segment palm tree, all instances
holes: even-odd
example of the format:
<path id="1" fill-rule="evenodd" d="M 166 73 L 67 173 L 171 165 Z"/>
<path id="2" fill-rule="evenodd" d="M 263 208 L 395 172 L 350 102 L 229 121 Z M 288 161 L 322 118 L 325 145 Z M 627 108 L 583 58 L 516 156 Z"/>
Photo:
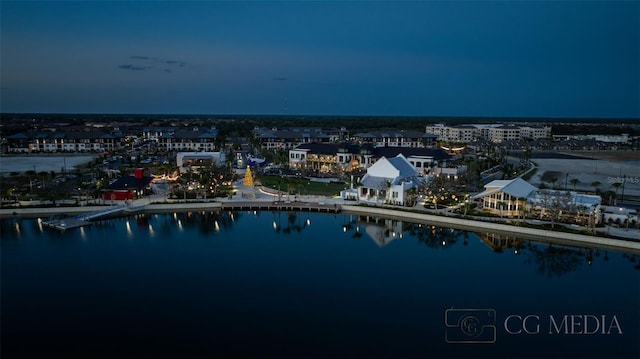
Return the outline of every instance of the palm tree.
<path id="1" fill-rule="evenodd" d="M 527 165 L 528 167 L 531 156 L 531 150 L 530 148 L 526 148 L 524 152 L 524 158 Z"/>
<path id="2" fill-rule="evenodd" d="M 517 199 L 518 203 L 518 208 L 523 220 L 525 219 L 526 209 L 527 198 L 523 197 L 520 197 Z"/>
<path id="3" fill-rule="evenodd" d="M 555 185 L 558 179 L 555 177 L 551 177 L 553 178 L 549 179 L 549 183 L 551 183 L 552 187 L 552 189 L 556 189 Z"/>
<path id="4" fill-rule="evenodd" d="M 573 185 L 573 189 L 575 192 L 576 186 L 576 185 L 580 183 L 580 180 L 576 178 L 572 178 L 572 179 L 568 181 Z"/>
<path id="5" fill-rule="evenodd" d="M 623 185 L 622 184 L 621 182 L 616 182 L 612 184 L 612 187 L 616 188 L 615 189 L 615 198 L 617 201 L 617 196 L 619 188 Z M 614 205 L 616 204 L 614 201 Z"/>
<path id="6" fill-rule="evenodd" d="M 597 181 L 595 181 L 591 183 L 591 186 L 594 187 L 594 194 L 597 194 L 598 190 L 598 188 L 601 184 L 601 182 Z"/>

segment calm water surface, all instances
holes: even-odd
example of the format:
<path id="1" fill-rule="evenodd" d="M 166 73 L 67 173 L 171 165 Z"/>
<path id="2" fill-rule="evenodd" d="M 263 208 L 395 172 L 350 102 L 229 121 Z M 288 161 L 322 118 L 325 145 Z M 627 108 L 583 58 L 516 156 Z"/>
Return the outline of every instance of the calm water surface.
<path id="1" fill-rule="evenodd" d="M 213 213 L 196 212 L 151 214 L 96 222 L 92 226 L 61 232 L 45 228 L 36 219 L 7 219 L 1 221 L 2 285 L 2 357 L 15 357 L 374 357 L 397 358 L 449 357 L 530 357 L 587 358 L 640 357 L 640 282 L 638 256 L 598 249 L 575 248 L 500 238 L 450 229 L 345 215 L 257 212 Z"/>

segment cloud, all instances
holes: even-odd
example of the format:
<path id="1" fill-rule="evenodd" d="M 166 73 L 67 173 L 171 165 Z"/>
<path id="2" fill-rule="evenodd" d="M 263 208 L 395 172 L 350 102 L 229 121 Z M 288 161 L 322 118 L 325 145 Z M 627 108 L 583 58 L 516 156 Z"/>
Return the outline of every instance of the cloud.
<path id="1" fill-rule="evenodd" d="M 156 57 L 136 55 L 132 55 L 134 56 L 129 56 L 129 59 L 131 59 L 143 61 L 147 63 L 155 63 L 173 66 L 181 67 L 185 67 L 187 64 L 187 62 L 179 60 L 162 58 Z"/>
<path id="2" fill-rule="evenodd" d="M 118 65 L 117 68 L 125 70 L 138 71 L 148 70 L 153 71 L 159 71 L 167 73 L 171 73 L 175 71 L 175 69 L 187 67 L 188 62 L 179 60 L 139 55 L 132 55 L 127 58 L 133 60 L 134 64 L 126 64 Z"/>
<path id="3" fill-rule="evenodd" d="M 187 63 L 183 61 L 171 60 L 166 60 L 163 62 L 169 65 L 175 65 L 181 67 L 185 67 Z"/>
<path id="4" fill-rule="evenodd" d="M 123 64 L 117 66 L 118 69 L 136 71 L 140 71 L 148 69 L 148 67 L 142 66 L 138 66 L 131 64 Z"/>
<path id="5" fill-rule="evenodd" d="M 275 81 L 287 81 L 288 79 L 284 77 L 276 77 L 271 80 Z"/>

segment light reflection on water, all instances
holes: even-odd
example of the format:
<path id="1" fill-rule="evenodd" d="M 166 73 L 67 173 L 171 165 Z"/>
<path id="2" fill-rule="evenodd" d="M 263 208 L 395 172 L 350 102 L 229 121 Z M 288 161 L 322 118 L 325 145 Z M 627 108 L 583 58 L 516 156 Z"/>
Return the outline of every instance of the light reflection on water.
<path id="1" fill-rule="evenodd" d="M 625 337 L 572 339 L 574 344 L 557 355 L 611 357 L 605 348 L 616 347 L 619 353 L 636 355 L 638 347 L 625 339 L 638 337 L 638 256 L 595 248 L 569 247 L 486 233 L 478 233 L 367 216 L 318 214 L 301 212 L 204 212 L 144 214 L 95 222 L 92 226 L 60 232 L 43 227 L 38 219 L 2 219 L 2 326 L 12 329 L 3 340 L 13 351 L 34 340 L 60 349 L 75 335 L 83 344 L 65 356 L 83 357 L 104 343 L 103 338 L 133 346 L 132 353 L 144 356 L 149 347 L 156 348 L 158 355 L 184 354 L 187 347 L 199 356 L 264 356 L 297 357 L 305 355 L 367 357 L 421 357 L 436 354 L 472 357 L 505 356 L 524 345 L 533 356 L 549 356 L 549 349 L 563 344 L 562 338 L 538 336 L 535 341 L 522 337 L 501 337 L 498 346 L 476 348 L 447 345 L 444 341 L 444 311 L 449 308 L 493 308 L 501 319 L 507 314 L 617 314 L 625 330 Z M 109 349 L 104 356 L 121 356 L 117 349 Z M 384 340 L 370 341 L 384 331 Z M 34 327 L 43 328 L 36 333 L 29 329 Z"/>

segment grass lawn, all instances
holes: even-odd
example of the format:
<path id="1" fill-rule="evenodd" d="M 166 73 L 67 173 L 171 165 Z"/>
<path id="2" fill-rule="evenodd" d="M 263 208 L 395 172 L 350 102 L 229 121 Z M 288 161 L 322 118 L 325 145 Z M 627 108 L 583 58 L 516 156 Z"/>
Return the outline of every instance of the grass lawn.
<path id="1" fill-rule="evenodd" d="M 289 191 L 290 194 L 311 195 L 317 195 L 332 196 L 339 195 L 340 191 L 350 186 L 348 184 L 326 183 L 309 181 L 308 179 L 275 176 L 269 175 L 264 175 L 255 178 L 264 186 L 285 192 Z"/>

